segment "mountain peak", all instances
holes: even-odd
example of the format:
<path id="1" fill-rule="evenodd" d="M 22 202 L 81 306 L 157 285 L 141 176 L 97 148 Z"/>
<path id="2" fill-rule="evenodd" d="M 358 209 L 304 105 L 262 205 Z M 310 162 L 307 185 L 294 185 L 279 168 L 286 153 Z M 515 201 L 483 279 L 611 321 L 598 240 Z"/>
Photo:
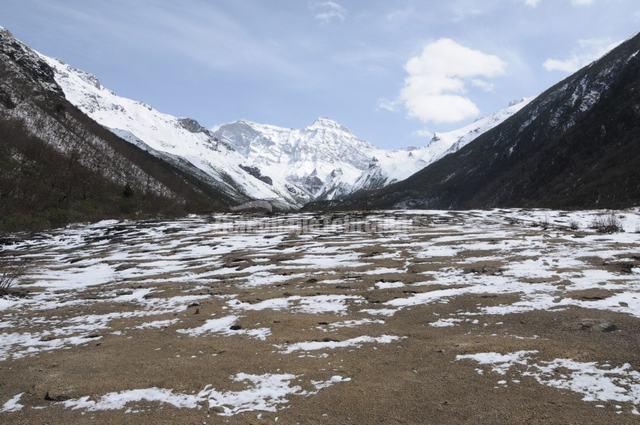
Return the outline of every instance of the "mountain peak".
<path id="1" fill-rule="evenodd" d="M 229 125 L 237 125 L 235 124 L 244 125 L 253 126 L 257 125 L 257 123 L 246 119 L 240 119 L 238 120 L 237 120 L 228 124 Z"/>
<path id="2" fill-rule="evenodd" d="M 319 117 L 307 128 L 314 129 L 336 129 L 350 133 L 350 130 L 341 124 L 336 121 L 329 118 L 323 117 Z"/>

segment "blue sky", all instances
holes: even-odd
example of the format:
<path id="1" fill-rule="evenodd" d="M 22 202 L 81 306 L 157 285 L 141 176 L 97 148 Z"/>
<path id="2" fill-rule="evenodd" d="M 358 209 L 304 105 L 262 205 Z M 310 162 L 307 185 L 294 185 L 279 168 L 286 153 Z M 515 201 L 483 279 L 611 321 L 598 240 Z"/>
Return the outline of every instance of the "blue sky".
<path id="1" fill-rule="evenodd" d="M 162 0 L 3 0 L 0 23 L 34 48 L 97 75 L 101 82 L 121 95 L 145 102 L 166 113 L 195 118 L 207 126 L 242 119 L 290 127 L 304 127 L 320 116 L 330 117 L 346 125 L 356 134 L 378 146 L 391 148 L 425 144 L 428 133 L 456 128 L 507 105 L 512 100 L 540 92 L 614 45 L 640 31 L 640 3 L 636 0 L 396 0 L 184 0 L 180 1 Z"/>

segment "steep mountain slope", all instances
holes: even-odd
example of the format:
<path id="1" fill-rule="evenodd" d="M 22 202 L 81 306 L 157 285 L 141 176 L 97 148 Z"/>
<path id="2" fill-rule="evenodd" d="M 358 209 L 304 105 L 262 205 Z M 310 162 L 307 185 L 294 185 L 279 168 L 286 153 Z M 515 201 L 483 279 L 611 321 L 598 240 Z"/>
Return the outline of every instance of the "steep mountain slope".
<path id="1" fill-rule="evenodd" d="M 74 68 L 58 60 L 40 54 L 43 60 L 55 70 L 55 80 L 59 84 L 68 100 L 93 119 L 116 134 L 150 153 L 224 193 L 235 202 L 239 203 L 254 199 L 276 199 L 285 203 L 285 208 L 299 206 L 306 201 L 305 194 L 300 192 L 296 187 L 277 180 L 268 181 L 251 170 L 246 158 L 232 147 L 220 141 L 210 132 L 193 119 L 176 117 L 162 113 L 143 103 L 119 96 L 102 85 L 95 76 Z"/>
<path id="2" fill-rule="evenodd" d="M 0 217 L 1 225 L 9 226 L 10 222 L 21 228 L 21 222 L 33 221 L 35 226 L 60 224 L 68 221 L 117 215 L 126 215 L 136 212 L 193 211 L 225 208 L 232 201 L 223 194 L 105 130 L 67 101 L 62 90 L 55 81 L 53 71 L 37 54 L 0 27 Z"/>
<path id="3" fill-rule="evenodd" d="M 546 91 L 513 116 L 481 136 L 457 152 L 446 157 L 401 182 L 377 191 L 359 194 L 341 204 L 333 203 L 333 208 L 381 208 L 398 207 L 421 208 L 482 208 L 520 206 L 571 208 L 593 207 L 623 207 L 640 204 L 640 54 L 640 35 L 637 35 L 598 60 Z"/>

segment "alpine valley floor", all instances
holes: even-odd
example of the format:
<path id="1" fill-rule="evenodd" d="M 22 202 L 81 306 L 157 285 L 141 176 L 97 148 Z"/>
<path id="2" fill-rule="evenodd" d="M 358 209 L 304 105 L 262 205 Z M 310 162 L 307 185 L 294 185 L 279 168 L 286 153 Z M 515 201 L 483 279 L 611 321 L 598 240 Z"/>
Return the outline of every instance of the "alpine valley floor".
<path id="1" fill-rule="evenodd" d="M 254 424 L 265 423 L 302 424 L 397 424 L 640 423 L 640 209 L 616 211 L 625 232 L 601 234 L 589 227 L 600 212 L 527 210 L 383 212 L 345 215 L 299 214 L 264 217 L 232 215 L 193 216 L 177 221 L 107 222 L 73 226 L 24 239 L 4 238 L 0 260 L 22 259 L 28 270 L 11 294 L 0 299 L 0 422 L 4 424 Z"/>

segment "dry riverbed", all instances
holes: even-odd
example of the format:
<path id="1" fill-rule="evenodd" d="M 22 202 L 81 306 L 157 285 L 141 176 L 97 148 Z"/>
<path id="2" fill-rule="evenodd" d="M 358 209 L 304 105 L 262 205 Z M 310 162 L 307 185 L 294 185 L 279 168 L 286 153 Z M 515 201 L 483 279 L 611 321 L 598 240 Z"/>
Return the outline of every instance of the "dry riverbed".
<path id="1" fill-rule="evenodd" d="M 262 423 L 317 424 L 640 423 L 640 210 L 617 211 L 623 233 L 599 233 L 589 227 L 599 213 L 530 210 L 456 211 L 379 212 L 366 215 L 196 216 L 174 221 L 106 222 L 72 227 L 24 238 L 4 238 L 0 243 L 1 261 L 22 260 L 27 270 L 10 294 L 0 297 L 0 424 L 258 424 Z"/>

